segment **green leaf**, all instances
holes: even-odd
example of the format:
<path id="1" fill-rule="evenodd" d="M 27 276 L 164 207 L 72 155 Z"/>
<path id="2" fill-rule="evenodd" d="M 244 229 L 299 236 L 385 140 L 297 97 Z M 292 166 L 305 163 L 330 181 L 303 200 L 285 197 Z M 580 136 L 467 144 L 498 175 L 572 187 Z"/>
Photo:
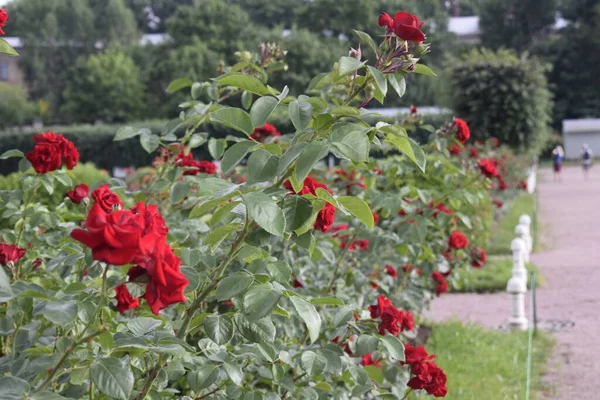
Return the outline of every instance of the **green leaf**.
<path id="1" fill-rule="evenodd" d="M 45 391 L 41 392 L 35 393 L 28 399 L 33 400 L 67 400 L 67 398 L 60 395 L 56 393 Z"/>
<path id="2" fill-rule="evenodd" d="M 194 391 L 198 392 L 208 387 L 213 384 L 217 380 L 219 375 L 219 371 L 217 367 L 213 364 L 205 364 L 198 368 L 197 370 L 188 372 L 186 378 L 187 382 Z"/>
<path id="3" fill-rule="evenodd" d="M 11 335 L 15 332 L 14 321 L 11 316 L 7 316 L 7 317 L 0 318 L 0 336 L 7 336 Z"/>
<path id="4" fill-rule="evenodd" d="M 425 154 L 420 146 L 410 138 L 406 137 L 399 136 L 391 134 L 386 135 L 386 140 L 390 142 L 400 150 L 424 172 L 425 172 L 426 162 Z"/>
<path id="5" fill-rule="evenodd" d="M 290 298 L 290 302 L 291 301 L 300 317 L 303 319 L 306 325 L 309 332 L 310 338 L 313 343 L 317 341 L 320 333 L 321 325 L 321 318 L 319 314 L 313 305 L 300 297 L 295 296 Z"/>
<path id="6" fill-rule="evenodd" d="M 253 148 L 259 144 L 255 141 L 247 140 L 243 140 L 232 145 L 225 153 L 222 160 L 221 164 L 221 168 L 224 174 L 228 173 L 245 158 L 246 154 Z"/>
<path id="7" fill-rule="evenodd" d="M 202 134 L 201 133 L 197 133 L 192 135 L 189 142 L 189 147 L 192 149 L 196 148 L 202 145 L 207 141 L 206 137 Z M 218 157 L 214 158 L 217 159 Z"/>
<path id="8" fill-rule="evenodd" d="M 363 63 L 355 58 L 346 56 L 339 58 L 338 65 L 338 75 L 343 76 L 358 70 L 363 66 Z"/>
<path id="9" fill-rule="evenodd" d="M 358 36 L 360 40 L 361 43 L 366 44 L 372 49 L 376 56 L 377 54 L 378 56 L 378 50 L 377 46 L 371 36 L 364 32 L 358 30 L 354 30 L 354 31 Z"/>
<path id="10" fill-rule="evenodd" d="M 128 139 L 137 136 L 141 133 L 139 129 L 131 126 L 124 126 L 117 131 L 113 140 L 114 141 L 120 141 Z"/>
<path id="11" fill-rule="evenodd" d="M 267 264 L 267 270 L 274 280 L 281 283 L 287 283 L 291 280 L 292 269 L 286 261 L 277 261 L 272 263 Z"/>
<path id="12" fill-rule="evenodd" d="M 205 318 L 204 322 L 204 326 L 207 336 L 216 343 L 221 345 L 227 343 L 232 339 L 233 335 L 233 323 L 231 319 L 228 315 L 210 315 Z"/>
<path id="13" fill-rule="evenodd" d="M 301 227 L 311 218 L 313 209 L 312 204 L 309 199 L 296 195 L 285 196 L 283 208 L 285 213 L 286 225 L 286 229 L 291 232 L 292 232 Z"/>
<path id="14" fill-rule="evenodd" d="M 289 104 L 288 109 L 289 115 L 292 122 L 297 131 L 300 131 L 307 127 L 311 120 L 312 116 L 312 106 L 310 103 L 303 101 L 299 98 L 298 100 L 294 100 Z"/>
<path id="15" fill-rule="evenodd" d="M 433 76 L 437 76 L 429 67 L 423 64 L 416 64 L 414 70 L 411 72 L 418 74 L 428 75 Z"/>
<path id="16" fill-rule="evenodd" d="M 0 52 L 1 54 L 5 54 L 9 56 L 17 56 L 19 55 L 15 49 L 4 39 L 0 37 Z"/>
<path id="17" fill-rule="evenodd" d="M 72 300 L 63 303 L 59 302 L 55 302 L 47 303 L 44 309 L 44 317 L 54 324 L 61 326 L 65 326 L 74 321 L 77 316 L 77 305 L 76 301 Z"/>
<path id="18" fill-rule="evenodd" d="M 211 250 L 215 250 L 221 243 L 225 239 L 233 232 L 234 232 L 241 228 L 242 225 L 239 223 L 234 223 L 230 224 L 224 225 L 215 229 L 205 238 L 204 243 L 206 245 L 211 246 Z"/>
<path id="19" fill-rule="evenodd" d="M 356 343 L 356 350 L 357 356 L 362 356 L 375 351 L 378 347 L 379 341 L 376 337 L 369 335 L 362 334 L 364 335 L 360 335 Z"/>
<path id="20" fill-rule="evenodd" d="M 223 365 L 225 371 L 233 383 L 238 386 L 242 386 L 241 385 L 243 381 L 243 374 L 241 368 L 236 364 L 235 364 L 228 362 L 224 362 Z"/>
<path id="21" fill-rule="evenodd" d="M 128 329 L 136 336 L 143 336 L 153 332 L 157 329 L 162 325 L 162 321 L 154 318 L 146 317 L 138 317 L 128 322 L 127 325 Z"/>
<path id="22" fill-rule="evenodd" d="M 235 324 L 242 335 L 248 340 L 255 343 L 262 343 L 266 342 L 271 343 L 275 340 L 276 329 L 270 318 L 263 318 L 255 323 L 251 323 L 240 314 L 236 314 L 234 317 Z"/>
<path id="23" fill-rule="evenodd" d="M 228 73 L 213 79 L 223 85 L 233 86 L 256 94 L 262 96 L 270 93 L 268 89 L 261 81 L 254 77 L 249 75 L 238 73 Z"/>
<path id="24" fill-rule="evenodd" d="M 193 81 L 191 79 L 185 78 L 180 78 L 171 82 L 168 86 L 166 90 L 166 92 L 170 94 L 178 91 L 185 88 L 190 87 L 193 85 Z"/>
<path id="25" fill-rule="evenodd" d="M 192 249 L 184 248 L 182 249 L 181 250 L 181 259 L 185 265 L 192 267 L 196 266 L 200 261 L 201 257 L 201 252 L 197 249 Z"/>
<path id="26" fill-rule="evenodd" d="M 183 182 L 177 182 L 171 187 L 170 192 L 170 199 L 171 203 L 176 204 L 182 201 L 189 195 L 190 191 L 190 187 L 189 183 L 181 181 Z"/>
<path id="27" fill-rule="evenodd" d="M 405 351 L 403 343 L 396 337 L 389 334 L 389 333 L 384 336 L 380 338 L 381 341 L 384 345 L 392 358 L 398 361 L 405 361 Z"/>
<path id="28" fill-rule="evenodd" d="M 203 88 L 203 84 L 199 82 L 194 82 L 191 87 L 191 95 L 194 100 L 198 99 L 201 96 Z"/>
<path id="29" fill-rule="evenodd" d="M 277 175 L 277 168 L 279 164 L 279 157 L 264 150 L 260 149 L 251 154 L 248 160 L 248 184 L 252 184 L 260 182 L 272 181 Z"/>
<path id="30" fill-rule="evenodd" d="M 160 143 L 160 139 L 157 135 L 144 133 L 140 137 L 140 143 L 143 148 L 149 153 L 152 153 L 158 149 Z"/>
<path id="31" fill-rule="evenodd" d="M 48 193 L 48 194 L 52 195 L 54 191 L 54 187 L 52 179 L 50 175 L 40 175 L 40 180 L 42 184 Z"/>
<path id="32" fill-rule="evenodd" d="M 357 218 L 366 226 L 370 229 L 373 229 L 374 225 L 374 221 L 373 214 L 368 204 L 363 200 L 357 197 L 351 196 L 341 196 L 337 198 L 339 204 L 345 208 L 349 212 Z"/>
<path id="33" fill-rule="evenodd" d="M 395 90 L 399 97 L 403 97 L 406 91 L 406 81 L 404 77 L 405 76 L 400 75 L 388 74 L 387 77 L 388 81 L 394 90 Z"/>
<path id="34" fill-rule="evenodd" d="M 2 376 L 0 379 L 0 398 L 4 400 L 21 400 L 29 390 L 29 384 L 25 381 L 16 377 L 10 376 Z"/>
<path id="35" fill-rule="evenodd" d="M 254 127 L 258 127 L 264 125 L 267 121 L 272 112 L 275 110 L 279 103 L 279 101 L 275 98 L 270 96 L 266 96 L 258 99 L 253 105 L 250 112 L 252 123 Z"/>
<path id="36" fill-rule="evenodd" d="M 232 210 L 242 203 L 239 201 L 232 202 L 228 202 L 224 205 L 216 209 L 211 218 L 208 225 L 212 228 L 215 226 L 224 218 L 231 215 Z"/>
<path id="37" fill-rule="evenodd" d="M 345 304 L 343 301 L 335 297 L 322 297 L 324 298 L 320 298 L 312 299 L 311 302 L 314 305 L 321 305 L 340 306 L 344 306 Z"/>
<path id="38" fill-rule="evenodd" d="M 68 175 L 59 173 L 55 173 L 57 174 L 54 174 L 54 178 L 60 183 L 64 186 L 69 188 L 74 185 L 71 179 Z"/>
<path id="39" fill-rule="evenodd" d="M 5 303 L 12 299 L 14 296 L 13 290 L 12 290 L 9 277 L 5 273 L 3 268 L 0 268 L 0 303 Z"/>
<path id="40" fill-rule="evenodd" d="M 208 146 L 210 154 L 213 158 L 214 159 L 218 159 L 222 156 L 225 149 L 226 142 L 224 139 L 220 139 L 210 138 L 209 141 Z"/>
<path id="41" fill-rule="evenodd" d="M 113 358 L 103 358 L 93 363 L 90 368 L 90 375 L 92 380 L 98 389 L 103 393 L 111 397 L 124 400 L 128 400 L 130 394 L 134 383 L 134 377 L 129 365 L 125 366 L 117 359 Z"/>
<path id="42" fill-rule="evenodd" d="M 387 94 L 387 81 L 385 76 L 382 72 L 371 66 L 368 66 L 368 69 L 371 74 L 374 78 L 375 85 L 378 90 L 382 93 L 382 94 L 384 98 Z"/>
<path id="43" fill-rule="evenodd" d="M 302 366 L 306 373 L 310 376 L 314 376 L 322 373 L 327 365 L 327 359 L 322 355 L 316 353 L 312 351 L 305 351 L 301 357 Z"/>
<path id="44" fill-rule="evenodd" d="M 337 150 L 338 156 L 349 160 L 355 162 L 367 161 L 369 156 L 369 139 L 366 134 L 367 128 L 354 124 L 336 124 L 333 128 L 329 138 L 333 149 Z"/>
<path id="45" fill-rule="evenodd" d="M 340 206 L 335 198 L 326 190 L 322 188 L 317 188 L 315 191 L 317 198 L 321 199 L 333 205 L 337 208 L 338 208 L 339 210 Z"/>
<path id="46" fill-rule="evenodd" d="M 19 172 L 27 172 L 32 166 L 30 162 L 25 158 L 23 158 L 19 160 L 18 168 Z"/>
<path id="47" fill-rule="evenodd" d="M 249 322 L 255 322 L 271 313 L 272 309 L 276 306 L 282 294 L 279 290 L 275 289 L 272 284 L 267 283 L 265 284 L 255 285 L 245 294 L 243 303 L 246 313 L 246 317 Z"/>
<path id="48" fill-rule="evenodd" d="M 261 227 L 268 232 L 277 236 L 282 236 L 285 230 L 286 223 L 284 214 L 275 201 L 269 196 L 260 191 L 256 191 L 243 195 L 243 199 L 247 209 L 248 216 L 253 220 Z"/>
<path id="49" fill-rule="evenodd" d="M 252 93 L 248 91 L 244 91 L 242 94 L 241 98 L 242 106 L 247 110 L 251 108 L 253 97 Z"/>
<path id="50" fill-rule="evenodd" d="M 300 142 L 302 143 L 297 143 L 292 146 L 280 157 L 279 164 L 277 171 L 277 174 L 280 176 L 284 174 L 289 166 L 293 161 L 297 159 L 307 145 L 308 144 L 304 142 Z"/>
<path id="51" fill-rule="evenodd" d="M 373 365 L 368 365 L 364 367 L 368 374 L 371 379 L 376 382 L 380 385 L 383 385 L 384 379 L 384 372 L 382 368 L 379 368 Z M 389 398 L 398 399 L 398 397 L 393 395 L 391 396 L 394 396 Z M 382 398 L 379 396 L 377 396 L 377 398 Z"/>
<path id="52" fill-rule="evenodd" d="M 295 177 L 301 186 L 303 182 L 308 175 L 316 163 L 323 158 L 329 153 L 329 147 L 327 143 L 323 142 L 312 142 L 303 149 L 296 162 Z"/>
<path id="53" fill-rule="evenodd" d="M 24 157 L 24 153 L 19 150 L 15 149 L 13 149 L 5 152 L 1 155 L 0 156 L 0 160 L 17 157 L 22 158 Z"/>
<path id="54" fill-rule="evenodd" d="M 216 298 L 220 301 L 229 300 L 234 297 L 244 292 L 249 288 L 253 281 L 253 277 L 245 272 L 236 272 L 222 279 L 217 287 L 216 292 Z"/>
<path id="55" fill-rule="evenodd" d="M 225 107 L 216 111 L 211 114 L 211 121 L 223 124 L 231 128 L 239 131 L 249 136 L 253 133 L 254 127 L 250 115 L 242 109 L 230 107 Z"/>

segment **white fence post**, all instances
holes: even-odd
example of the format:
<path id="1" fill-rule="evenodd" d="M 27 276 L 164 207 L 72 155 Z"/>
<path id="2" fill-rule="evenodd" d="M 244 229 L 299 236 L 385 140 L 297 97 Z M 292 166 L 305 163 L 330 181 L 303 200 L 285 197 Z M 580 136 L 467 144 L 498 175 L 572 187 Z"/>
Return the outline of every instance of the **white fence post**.
<path id="1" fill-rule="evenodd" d="M 526 255 L 525 262 L 529 262 L 530 256 L 533 250 L 533 239 L 531 235 L 531 227 L 532 221 L 530 216 L 523 214 L 519 220 L 519 224 L 525 228 L 524 236 L 523 238 L 527 246 L 527 250 Z"/>
<path id="2" fill-rule="evenodd" d="M 525 233 L 525 228 L 519 224 L 514 232 L 518 235 L 511 243 L 511 248 L 513 255 L 513 265 L 512 276 L 507 285 L 507 291 L 511 296 L 511 314 L 508 321 L 511 329 L 518 330 L 526 330 L 528 326 L 528 321 L 525 315 L 525 300 L 524 296 L 527 291 L 527 271 L 524 265 L 524 257 L 527 251 L 527 245 L 523 237 Z"/>

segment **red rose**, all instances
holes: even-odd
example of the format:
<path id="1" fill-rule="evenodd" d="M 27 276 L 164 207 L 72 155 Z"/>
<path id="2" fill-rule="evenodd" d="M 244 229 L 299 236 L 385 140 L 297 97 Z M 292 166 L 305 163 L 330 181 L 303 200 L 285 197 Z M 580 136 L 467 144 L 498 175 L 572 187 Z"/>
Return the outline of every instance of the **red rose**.
<path id="1" fill-rule="evenodd" d="M 391 265 L 387 265 L 385 266 L 386 272 L 387 274 L 393 278 L 397 278 L 398 274 L 397 270 L 392 266 Z"/>
<path id="2" fill-rule="evenodd" d="M 380 221 L 380 217 L 378 213 L 379 212 L 374 211 L 373 214 L 374 221 L 374 225 L 378 225 L 379 221 Z"/>
<path id="3" fill-rule="evenodd" d="M 444 275 L 437 271 L 434 271 L 431 276 L 435 283 L 435 291 L 437 296 L 438 296 L 448 291 L 448 284 L 444 276 Z"/>
<path id="4" fill-rule="evenodd" d="M 32 263 L 32 267 L 35 269 L 39 269 L 41 266 L 43 262 L 44 261 L 40 258 L 36 258 Z"/>
<path id="5" fill-rule="evenodd" d="M 75 187 L 74 190 L 68 191 L 66 195 L 72 202 L 76 204 L 80 204 L 84 199 L 88 197 L 89 193 L 89 186 L 85 184 L 80 184 Z"/>
<path id="6" fill-rule="evenodd" d="M 295 288 L 304 288 L 304 284 L 297 279 L 294 279 L 293 286 Z"/>
<path id="7" fill-rule="evenodd" d="M 492 200 L 492 203 L 498 208 L 502 208 L 503 206 L 503 202 L 499 200 Z"/>
<path id="8" fill-rule="evenodd" d="M 379 17 L 378 20 L 378 24 L 380 27 L 384 27 L 384 26 L 391 30 L 393 29 L 394 21 L 387 12 L 382 12 Z"/>
<path id="9" fill-rule="evenodd" d="M 447 384 L 447 378 L 443 370 L 433 362 L 423 362 L 425 363 L 414 364 L 411 369 L 411 373 L 414 375 L 408 383 L 409 387 L 415 390 L 419 390 L 424 389 L 427 393 L 436 397 L 444 397 L 447 393 L 446 382 Z"/>
<path id="10" fill-rule="evenodd" d="M 463 150 L 462 148 L 455 144 L 452 144 L 452 145 L 449 150 L 450 154 L 455 155 L 457 156 L 461 154 Z"/>
<path id="11" fill-rule="evenodd" d="M 314 226 L 314 228 L 327 233 L 331 228 L 335 219 L 336 207 L 326 201 L 324 208 L 318 213 Z M 333 192 L 325 185 L 310 177 L 306 177 L 303 183 L 302 189 L 295 193 L 300 195 L 309 194 L 316 195 L 316 189 L 321 188 L 331 193 Z M 284 187 L 292 192 L 295 192 L 289 180 L 284 181 Z"/>
<path id="12" fill-rule="evenodd" d="M 280 137 L 281 133 L 277 129 L 275 126 L 269 123 L 265 123 L 262 127 L 255 128 L 250 138 L 254 140 L 259 142 L 264 143 L 267 138 L 272 137 Z"/>
<path id="13" fill-rule="evenodd" d="M 475 247 L 471 250 L 470 255 L 472 259 L 471 261 L 471 265 L 476 268 L 480 268 L 484 266 L 487 260 L 486 254 L 486 250 L 476 247 Z"/>
<path id="14" fill-rule="evenodd" d="M 26 154 L 26 159 L 30 162 L 37 173 L 43 174 L 57 170 L 62 164 L 62 160 L 60 148 L 58 145 L 47 143 L 40 143 L 35 146 L 33 151 Z"/>
<path id="15" fill-rule="evenodd" d="M 2 28 L 4 27 L 8 19 L 8 14 L 5 9 L 0 9 L 0 34 L 5 35 L 5 33 Z"/>
<path id="16" fill-rule="evenodd" d="M 528 185 L 527 181 L 522 180 L 522 181 L 519 182 L 519 188 L 523 190 L 527 190 L 528 189 Z"/>
<path id="17" fill-rule="evenodd" d="M 373 172 L 378 175 L 383 175 L 383 170 L 377 167 L 373 169 Z"/>
<path id="18" fill-rule="evenodd" d="M 454 249 L 460 249 L 465 248 L 468 246 L 469 242 L 465 236 L 460 232 L 454 232 L 450 235 L 448 243 L 449 248 Z"/>
<path id="19" fill-rule="evenodd" d="M 348 224 L 341 224 L 332 228 L 332 231 L 335 232 L 341 231 L 344 230 L 348 230 L 349 227 Z M 337 233 L 334 233 L 333 237 L 338 237 Z"/>
<path id="20" fill-rule="evenodd" d="M 489 178 L 493 178 L 498 176 L 498 172 L 495 164 L 493 160 L 489 159 L 480 159 L 477 165 L 480 169 L 483 175 L 484 175 Z"/>
<path id="21" fill-rule="evenodd" d="M 380 318 L 381 320 L 379 327 L 379 332 L 381 335 L 385 335 L 385 330 L 396 337 L 401 330 L 412 330 L 414 327 L 414 321 L 411 313 L 407 311 L 406 312 L 399 310 L 393 306 L 392 301 L 381 294 L 378 298 L 378 304 L 369 306 L 369 310 L 371 314 L 371 318 Z"/>
<path id="22" fill-rule="evenodd" d="M 507 189 L 507 185 L 503 177 L 501 176 L 499 176 L 498 179 L 498 190 L 503 191 L 504 191 Z"/>
<path id="23" fill-rule="evenodd" d="M 469 157 L 475 159 L 479 157 L 478 149 L 475 147 L 473 146 L 469 148 Z"/>
<path id="24" fill-rule="evenodd" d="M 413 116 L 417 114 L 418 112 L 418 110 L 416 106 L 415 105 L 411 105 L 409 108 L 410 115 Z"/>
<path id="25" fill-rule="evenodd" d="M 440 212 L 443 213 L 453 216 L 453 212 L 447 207 L 446 207 L 444 203 L 440 203 L 434 207 L 432 201 L 428 206 L 428 208 L 437 210 L 433 213 L 434 218 L 438 216 Z"/>
<path id="26" fill-rule="evenodd" d="M 117 304 L 116 308 L 120 313 L 124 313 L 126 311 L 130 309 L 134 309 L 139 307 L 139 299 L 132 296 L 128 290 L 125 284 L 121 284 L 115 288 Z"/>
<path id="27" fill-rule="evenodd" d="M 200 161 L 198 166 L 199 172 L 209 174 L 216 174 L 217 170 L 217 165 L 212 162 L 205 160 L 201 160 L 203 161 Z"/>
<path id="28" fill-rule="evenodd" d="M 92 192 L 91 196 L 95 203 L 98 204 L 103 211 L 108 213 L 113 211 L 116 208 L 121 209 L 123 208 L 123 204 L 118 195 L 112 192 L 107 184 L 106 184 L 99 187 Z"/>
<path id="29" fill-rule="evenodd" d="M 408 215 L 406 211 L 402 209 L 401 208 L 398 212 L 398 215 L 403 217 Z"/>
<path id="30" fill-rule="evenodd" d="M 491 137 L 490 140 L 491 144 L 492 142 L 493 147 L 497 148 L 498 147 L 500 146 L 500 141 L 499 139 L 495 137 Z"/>
<path id="31" fill-rule="evenodd" d="M 436 358 L 436 355 L 429 355 L 424 347 L 415 347 L 405 343 L 405 361 L 401 362 L 402 365 L 409 364 L 418 364 L 428 362 Z"/>
<path id="32" fill-rule="evenodd" d="M 0 244 L 0 265 L 7 265 L 10 261 L 14 264 L 18 262 L 25 254 L 26 250 L 15 245 L 11 244 Z"/>
<path id="33" fill-rule="evenodd" d="M 394 33 L 401 38 L 407 41 L 419 42 L 423 42 L 425 38 L 425 34 L 418 29 L 423 26 L 423 22 L 418 19 L 418 17 L 407 12 L 400 12 L 395 14 L 393 21 L 394 21 L 393 28 Z"/>
<path id="34" fill-rule="evenodd" d="M 372 353 L 367 353 L 369 354 L 364 355 L 361 360 L 361 364 L 364 366 L 372 365 L 376 367 L 376 368 L 380 368 L 381 366 L 382 361 L 380 360 L 373 360 L 372 357 Z"/>
<path id="35" fill-rule="evenodd" d="M 453 122 L 453 124 L 456 130 L 456 137 L 460 142 L 464 144 L 465 143 L 469 140 L 470 136 L 470 130 L 467 123 L 463 120 L 459 118 L 455 118 Z"/>

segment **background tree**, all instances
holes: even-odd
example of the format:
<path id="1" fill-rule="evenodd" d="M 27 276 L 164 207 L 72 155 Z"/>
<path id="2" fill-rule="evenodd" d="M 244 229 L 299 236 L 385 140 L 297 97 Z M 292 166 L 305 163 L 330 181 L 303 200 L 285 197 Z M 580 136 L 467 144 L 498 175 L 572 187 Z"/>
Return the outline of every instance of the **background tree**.
<path id="1" fill-rule="evenodd" d="M 124 0 L 90 0 L 90 5 L 96 16 L 103 16 L 95 19 L 96 38 L 108 45 L 116 45 L 127 46 L 135 44 L 139 37 L 139 32 L 137 28 L 137 23 L 133 11 L 125 5 Z"/>
<path id="2" fill-rule="evenodd" d="M 140 78 L 140 72 L 131 58 L 119 50 L 113 48 L 102 54 L 93 55 L 88 58 L 79 58 L 72 72 L 72 77 L 65 90 L 64 95 L 66 102 L 62 109 L 73 121 L 93 122 L 99 119 L 105 122 L 122 122 L 139 118 L 143 103 L 144 90 Z"/>
<path id="3" fill-rule="evenodd" d="M 169 17 L 173 15 L 177 7 L 184 5 L 191 5 L 194 0 L 126 0 L 127 5 L 134 13 L 139 30 L 145 33 L 162 33 L 166 32 L 166 22 Z"/>
<path id="4" fill-rule="evenodd" d="M 23 89 L 17 86 L 5 83 L 0 83 L 0 129 L 4 129 L 13 126 L 19 126 L 31 121 L 35 115 L 35 104 L 28 101 L 27 94 Z"/>

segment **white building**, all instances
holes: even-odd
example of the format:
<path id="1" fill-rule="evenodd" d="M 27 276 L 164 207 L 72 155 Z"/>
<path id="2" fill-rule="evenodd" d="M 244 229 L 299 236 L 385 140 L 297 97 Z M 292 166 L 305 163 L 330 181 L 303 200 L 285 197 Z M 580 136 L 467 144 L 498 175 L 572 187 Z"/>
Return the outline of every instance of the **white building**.
<path id="1" fill-rule="evenodd" d="M 600 153 L 600 119 L 578 119 L 574 120 L 563 120 L 563 136 L 565 155 L 565 159 L 577 159 L 580 157 L 583 145 L 587 144 L 593 152 Z"/>

